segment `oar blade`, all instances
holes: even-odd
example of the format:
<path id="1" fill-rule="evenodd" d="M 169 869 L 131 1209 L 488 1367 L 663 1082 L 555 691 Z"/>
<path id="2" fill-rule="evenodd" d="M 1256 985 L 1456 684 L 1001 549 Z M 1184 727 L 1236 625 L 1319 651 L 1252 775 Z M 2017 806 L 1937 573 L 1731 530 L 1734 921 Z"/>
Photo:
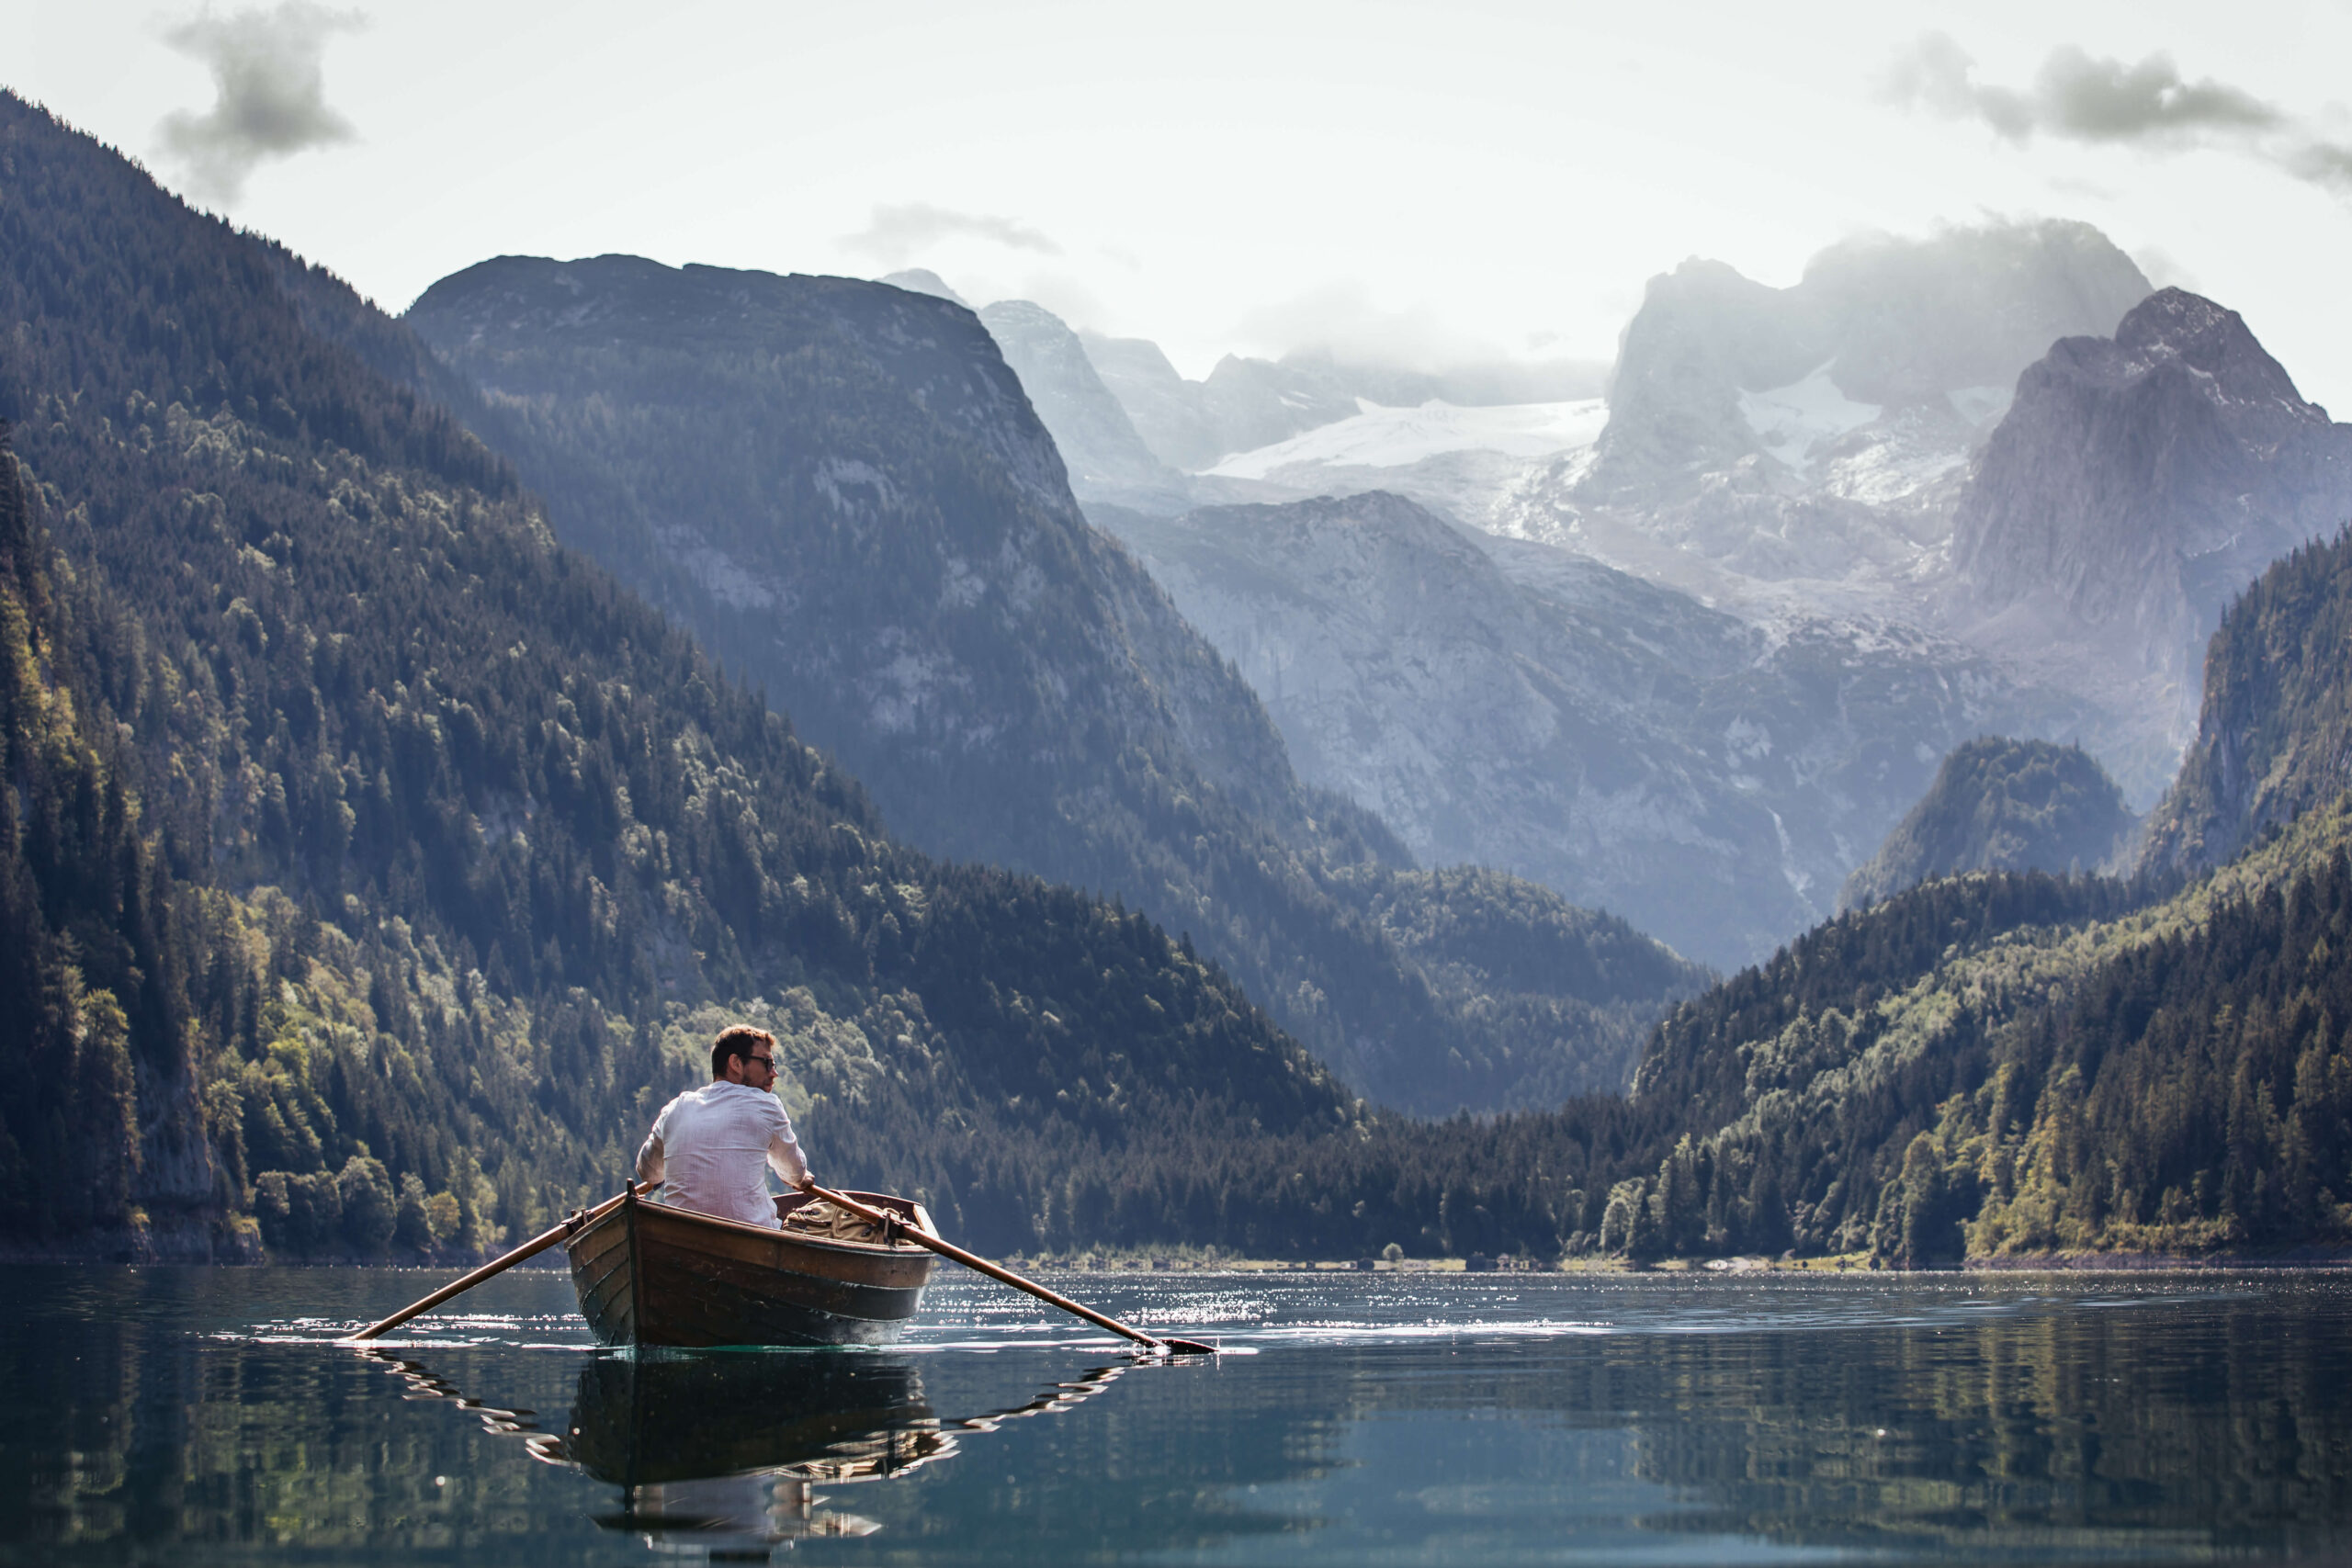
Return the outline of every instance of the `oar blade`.
<path id="1" fill-rule="evenodd" d="M 1220 1353 L 1219 1348 L 1196 1340 L 1174 1337 L 1164 1337 L 1158 1340 L 1159 1348 L 1169 1354 L 1181 1355 L 1216 1355 Z"/>

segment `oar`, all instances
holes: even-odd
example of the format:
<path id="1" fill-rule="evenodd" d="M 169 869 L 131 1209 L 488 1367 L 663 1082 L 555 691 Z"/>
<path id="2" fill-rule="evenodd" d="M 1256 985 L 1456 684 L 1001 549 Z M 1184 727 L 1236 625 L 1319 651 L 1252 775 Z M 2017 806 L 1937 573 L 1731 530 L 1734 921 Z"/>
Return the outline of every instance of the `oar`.
<path id="1" fill-rule="evenodd" d="M 884 1229 L 884 1235 L 903 1235 L 928 1249 L 1161 1354 L 1216 1354 L 1216 1347 L 1192 1339 L 1154 1337 L 907 1224 L 902 1217 L 868 1206 L 842 1193 L 812 1184 L 806 1190 Z"/>
<path id="2" fill-rule="evenodd" d="M 579 1229 L 625 1201 L 632 1191 L 650 1190 L 650 1184 L 642 1188 L 634 1185 L 592 1210 L 577 1212 L 538 1236 L 396 1313 L 348 1337 L 345 1342 L 368 1341 L 430 1310 L 576 1233 Z"/>

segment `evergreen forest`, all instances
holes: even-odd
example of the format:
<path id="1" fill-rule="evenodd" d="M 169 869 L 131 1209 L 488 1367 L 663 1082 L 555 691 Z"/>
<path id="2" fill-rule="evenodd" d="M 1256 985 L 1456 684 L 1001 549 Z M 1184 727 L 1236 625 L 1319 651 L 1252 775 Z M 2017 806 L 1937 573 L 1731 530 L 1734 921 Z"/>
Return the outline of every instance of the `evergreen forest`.
<path id="1" fill-rule="evenodd" d="M 1928 792 L 1891 833 L 1874 856 L 1853 872 L 1840 892 L 1840 908 L 1867 904 L 1928 879 L 1979 870 L 2098 871 L 2124 852 L 2135 822 L 2114 779 L 2081 747 L 1985 736 L 1957 748 L 1943 760 Z"/>

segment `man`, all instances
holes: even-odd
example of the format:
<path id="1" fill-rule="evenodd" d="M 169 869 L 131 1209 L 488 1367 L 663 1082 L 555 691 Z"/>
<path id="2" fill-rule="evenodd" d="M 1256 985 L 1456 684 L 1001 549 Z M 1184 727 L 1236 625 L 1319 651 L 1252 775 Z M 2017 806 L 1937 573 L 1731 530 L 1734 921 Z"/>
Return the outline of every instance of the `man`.
<path id="1" fill-rule="evenodd" d="M 775 1041 L 766 1031 L 738 1025 L 721 1032 L 711 1049 L 712 1083 L 681 1094 L 662 1109 L 636 1160 L 639 1180 L 665 1182 L 663 1203 L 775 1230 L 782 1226 L 765 1185 L 763 1165 L 806 1193 L 816 1188 L 785 1110 L 774 1096 Z"/>

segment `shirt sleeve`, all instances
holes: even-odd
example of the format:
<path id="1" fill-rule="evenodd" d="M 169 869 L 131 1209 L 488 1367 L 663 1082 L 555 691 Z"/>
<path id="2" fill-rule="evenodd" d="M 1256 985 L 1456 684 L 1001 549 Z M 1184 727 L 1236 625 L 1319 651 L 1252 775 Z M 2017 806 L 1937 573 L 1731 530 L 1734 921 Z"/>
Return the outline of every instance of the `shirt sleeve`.
<path id="1" fill-rule="evenodd" d="M 637 1156 L 635 1168 L 639 1181 L 650 1183 L 664 1181 L 666 1175 L 666 1160 L 663 1137 L 670 1109 L 666 1106 L 659 1115 Z"/>
<path id="2" fill-rule="evenodd" d="M 787 1113 L 771 1099 L 770 1103 L 775 1105 L 775 1118 L 767 1152 L 768 1165 L 789 1185 L 796 1186 L 809 1175 L 809 1169 L 796 1138 Z"/>

